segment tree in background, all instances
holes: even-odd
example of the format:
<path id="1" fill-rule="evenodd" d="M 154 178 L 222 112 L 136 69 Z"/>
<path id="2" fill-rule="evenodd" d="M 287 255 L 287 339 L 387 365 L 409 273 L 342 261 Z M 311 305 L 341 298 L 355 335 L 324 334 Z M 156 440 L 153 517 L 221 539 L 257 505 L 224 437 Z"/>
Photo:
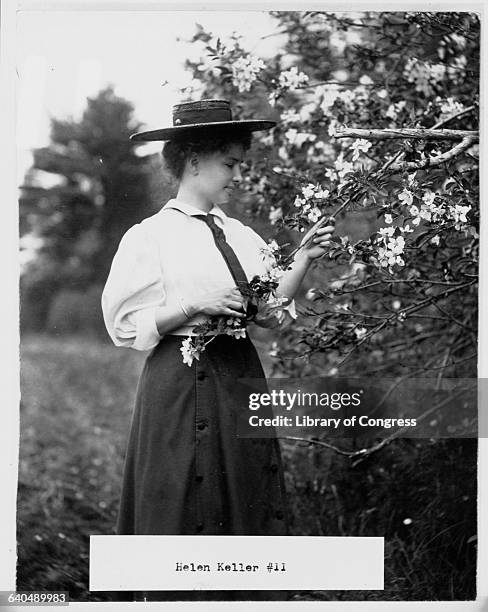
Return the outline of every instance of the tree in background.
<path id="1" fill-rule="evenodd" d="M 94 300 L 98 299 L 99 288 L 104 282 L 120 238 L 127 229 L 155 211 L 151 196 L 151 181 L 154 159 L 136 155 L 129 137 L 140 125 L 134 118 L 134 109 L 130 102 L 115 95 L 112 87 L 108 87 L 89 100 L 80 121 L 52 119 L 51 142 L 47 147 L 35 150 L 33 167 L 27 174 L 20 197 L 20 218 L 21 246 L 37 245 L 36 257 L 25 263 L 21 282 L 23 322 L 27 328 L 43 329 L 56 292 L 67 289 L 71 291 L 71 308 L 84 308 L 73 291 L 85 291 L 94 286 Z M 56 307 L 63 310 L 67 304 L 63 302 Z M 91 303 L 85 310 L 93 310 Z M 77 317 L 71 311 L 72 321 Z"/>

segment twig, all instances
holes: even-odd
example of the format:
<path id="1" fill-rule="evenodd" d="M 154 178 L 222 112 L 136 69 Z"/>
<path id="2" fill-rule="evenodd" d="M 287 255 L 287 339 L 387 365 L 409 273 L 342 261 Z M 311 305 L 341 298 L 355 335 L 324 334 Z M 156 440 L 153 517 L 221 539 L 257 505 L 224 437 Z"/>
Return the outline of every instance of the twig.
<path id="1" fill-rule="evenodd" d="M 363 449 L 364 451 L 359 459 L 353 463 L 353 468 L 359 463 L 364 460 L 364 458 L 379 450 L 392 441 L 400 436 L 405 432 L 409 430 L 409 427 L 402 427 L 393 434 L 367 449 Z M 416 419 L 416 422 L 419 423 L 426 419 L 429 416 L 457 397 L 463 397 L 465 390 L 461 388 L 461 391 L 456 394 L 449 396 L 442 401 L 427 410 Z"/>
<path id="2" fill-rule="evenodd" d="M 467 114 L 476 108 L 474 105 L 473 105 L 443 120 L 436 123 L 431 129 L 437 129 L 445 125 L 451 121 L 464 115 Z"/>
<path id="3" fill-rule="evenodd" d="M 298 442 L 302 442 L 310 444 L 314 444 L 322 447 L 330 449 L 339 454 L 351 457 L 356 456 L 367 451 L 365 449 L 358 451 L 347 451 L 334 446 L 328 443 L 318 440 L 314 438 L 305 438 L 293 436 L 276 436 L 280 439 L 293 441 Z"/>
<path id="4" fill-rule="evenodd" d="M 346 206 L 350 203 L 350 197 L 335 211 L 333 215 L 325 215 L 320 218 L 312 227 L 306 234 L 310 234 L 309 238 L 293 250 L 289 255 L 287 259 L 291 262 L 295 257 L 298 252 L 303 248 L 309 245 L 311 241 L 312 241 L 317 230 L 327 222 L 334 222 L 337 215 L 344 210 Z"/>
<path id="5" fill-rule="evenodd" d="M 330 444 L 314 438 L 306 438 L 294 436 L 276 436 L 280 439 L 307 443 L 310 445 L 315 445 L 332 450 L 337 453 L 351 458 L 358 458 L 358 460 L 352 464 L 354 467 L 368 456 L 379 450 L 404 433 L 411 429 L 405 426 L 400 428 L 394 433 L 368 448 L 364 448 L 357 451 L 347 451 Z M 451 395 L 427 410 L 416 419 L 418 423 L 424 420 L 434 412 L 438 410 L 457 397 L 462 397 L 465 391 L 463 389 L 456 394 Z"/>
<path id="6" fill-rule="evenodd" d="M 400 156 L 404 154 L 404 151 L 400 150 L 389 160 L 382 166 L 378 172 L 380 174 L 386 171 Z"/>

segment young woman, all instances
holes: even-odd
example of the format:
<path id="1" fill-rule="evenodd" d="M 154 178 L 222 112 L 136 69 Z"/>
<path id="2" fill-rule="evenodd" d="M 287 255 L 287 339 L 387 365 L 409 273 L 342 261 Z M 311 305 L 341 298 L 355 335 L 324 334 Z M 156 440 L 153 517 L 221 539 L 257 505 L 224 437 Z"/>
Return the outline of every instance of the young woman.
<path id="1" fill-rule="evenodd" d="M 177 197 L 169 201 L 158 213 L 129 229 L 120 242 L 101 300 L 107 329 L 115 345 L 150 351 L 140 378 L 126 456 L 117 534 L 283 535 L 289 533 L 283 478 L 278 442 L 273 438 L 254 439 L 236 436 L 236 417 L 248 411 L 249 399 L 236 382 L 243 378 L 265 380 L 260 362 L 249 336 L 238 338 L 223 334 L 216 336 L 190 368 L 182 359 L 182 342 L 195 326 L 211 317 L 244 317 L 248 304 L 238 288 L 241 283 L 268 272 L 262 249 L 266 244 L 252 229 L 225 214 L 220 206 L 228 203 L 241 179 L 240 165 L 251 140 L 251 132 L 272 128 L 275 122 L 260 120 L 233 121 L 229 103 L 224 100 L 206 100 L 175 105 L 171 127 L 133 135 L 135 141 L 166 141 L 162 158 L 179 183 Z M 291 269 L 282 276 L 277 294 L 292 300 L 311 262 L 325 253 L 333 226 L 318 229 L 312 242 L 300 250 Z M 269 327 L 275 319 L 273 313 L 257 313 L 257 323 Z M 295 315 L 292 301 L 287 307 L 290 316 Z"/>

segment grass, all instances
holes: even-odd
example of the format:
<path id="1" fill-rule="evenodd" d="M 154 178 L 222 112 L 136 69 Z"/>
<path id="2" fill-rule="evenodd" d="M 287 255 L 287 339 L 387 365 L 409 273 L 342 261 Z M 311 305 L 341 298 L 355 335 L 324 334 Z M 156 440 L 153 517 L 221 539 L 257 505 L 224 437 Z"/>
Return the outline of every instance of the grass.
<path id="1" fill-rule="evenodd" d="M 74 601 L 108 600 L 108 593 L 90 593 L 88 587 L 89 535 L 114 533 L 123 458 L 137 380 L 146 355 L 81 337 L 61 338 L 30 336 L 23 339 L 21 354 L 21 427 L 18 505 L 18 590 L 67 590 Z M 287 484 L 290 495 L 295 533 L 303 535 L 385 536 L 385 591 L 296 592 L 294 599 L 353 600 L 461 600 L 475 598 L 476 547 L 476 440 L 450 440 L 433 443 L 427 440 L 399 440 L 355 468 L 340 456 L 286 443 L 283 447 Z"/>
<path id="2" fill-rule="evenodd" d="M 89 535 L 112 533 L 116 517 L 124 449 L 137 380 L 145 356 L 134 351 L 117 349 L 107 344 L 94 343 L 92 339 L 74 338 L 62 341 L 47 337 L 30 337 L 24 341 L 21 351 L 21 424 L 18 511 L 18 587 L 27 590 L 69 590 L 74 600 L 100 599 L 97 595 L 88 593 L 88 573 Z"/>

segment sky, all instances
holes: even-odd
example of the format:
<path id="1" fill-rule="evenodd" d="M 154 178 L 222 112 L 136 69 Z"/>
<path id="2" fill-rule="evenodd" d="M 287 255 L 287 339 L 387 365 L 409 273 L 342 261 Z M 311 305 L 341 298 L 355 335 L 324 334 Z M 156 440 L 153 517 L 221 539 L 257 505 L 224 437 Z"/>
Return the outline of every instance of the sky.
<path id="1" fill-rule="evenodd" d="M 79 118 L 86 104 L 86 98 L 94 95 L 109 83 L 114 85 L 116 94 L 130 100 L 135 106 L 135 117 L 150 129 L 171 124 L 171 106 L 179 100 L 178 88 L 190 85 L 191 75 L 182 68 L 186 58 L 199 59 L 201 46 L 188 42 L 195 31 L 195 24 L 200 22 L 208 31 L 225 38 L 237 29 L 243 36 L 243 46 L 263 57 L 272 54 L 280 44 L 281 37 L 276 35 L 276 25 L 269 13 L 261 11 L 207 11 L 201 12 L 179 11 L 54 11 L 20 10 L 17 14 L 17 33 L 16 64 L 18 77 L 17 114 L 18 181 L 32 161 L 29 152 L 33 148 L 49 144 L 49 118 Z"/>

